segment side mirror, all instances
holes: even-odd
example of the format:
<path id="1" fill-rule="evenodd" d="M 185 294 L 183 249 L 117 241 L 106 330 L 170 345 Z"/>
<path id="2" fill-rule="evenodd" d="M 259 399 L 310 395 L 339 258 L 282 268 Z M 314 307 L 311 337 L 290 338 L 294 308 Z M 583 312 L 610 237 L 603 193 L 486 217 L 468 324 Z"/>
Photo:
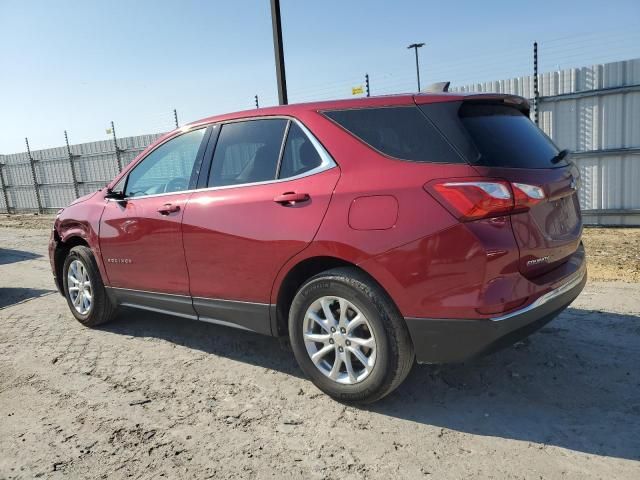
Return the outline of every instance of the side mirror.
<path id="1" fill-rule="evenodd" d="M 126 199 L 125 198 L 124 192 L 120 191 L 116 191 L 114 190 L 108 189 L 106 195 L 105 193 L 105 198 L 108 199 L 113 199 L 118 201 L 122 201 Z"/>

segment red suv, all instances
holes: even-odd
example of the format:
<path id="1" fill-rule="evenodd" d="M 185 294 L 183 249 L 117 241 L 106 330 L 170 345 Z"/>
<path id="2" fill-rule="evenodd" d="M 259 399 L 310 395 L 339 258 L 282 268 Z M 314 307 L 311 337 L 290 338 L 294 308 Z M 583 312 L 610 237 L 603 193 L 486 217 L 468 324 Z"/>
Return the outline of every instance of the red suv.
<path id="1" fill-rule="evenodd" d="M 118 306 L 134 307 L 289 338 L 299 366 L 322 391 L 343 401 L 373 402 L 400 385 L 414 363 L 458 362 L 509 345 L 546 324 L 573 301 L 586 283 L 585 253 L 581 243 L 582 222 L 577 195 L 578 170 L 530 120 L 528 103 L 523 98 L 505 95 L 457 95 L 446 93 L 393 96 L 284 106 L 211 117 L 171 132 L 152 144 L 105 188 L 79 199 L 57 215 L 49 249 L 56 282 L 78 321 L 92 327 L 110 320 Z"/>

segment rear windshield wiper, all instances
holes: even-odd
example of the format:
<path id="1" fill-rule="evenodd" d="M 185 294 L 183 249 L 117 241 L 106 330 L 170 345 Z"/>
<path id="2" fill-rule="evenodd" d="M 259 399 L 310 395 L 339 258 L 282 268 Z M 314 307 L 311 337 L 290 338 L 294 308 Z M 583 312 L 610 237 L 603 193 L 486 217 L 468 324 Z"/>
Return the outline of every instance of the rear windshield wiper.
<path id="1" fill-rule="evenodd" d="M 567 149 L 563 149 L 550 160 L 552 164 L 554 164 L 558 163 L 567 157 L 567 155 L 571 152 Z"/>

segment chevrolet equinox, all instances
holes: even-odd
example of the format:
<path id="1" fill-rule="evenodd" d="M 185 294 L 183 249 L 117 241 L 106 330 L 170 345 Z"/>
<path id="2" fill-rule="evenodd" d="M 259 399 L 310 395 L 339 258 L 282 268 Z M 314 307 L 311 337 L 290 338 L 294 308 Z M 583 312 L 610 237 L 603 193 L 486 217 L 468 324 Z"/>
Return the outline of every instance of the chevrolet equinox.
<path id="1" fill-rule="evenodd" d="M 282 106 L 211 117 L 170 132 L 154 142 L 104 188 L 78 199 L 58 213 L 48 250 L 57 286 L 78 322 L 91 327 L 107 322 L 121 305 L 288 338 L 300 369 L 324 392 L 343 401 L 372 402 L 390 393 L 405 379 L 413 364 L 459 362 L 510 345 L 549 322 L 575 299 L 586 283 L 585 253 L 581 242 L 582 224 L 577 192 L 579 175 L 576 167 L 529 118 L 529 104 L 521 97 L 497 94 L 440 94 L 400 95 Z"/>

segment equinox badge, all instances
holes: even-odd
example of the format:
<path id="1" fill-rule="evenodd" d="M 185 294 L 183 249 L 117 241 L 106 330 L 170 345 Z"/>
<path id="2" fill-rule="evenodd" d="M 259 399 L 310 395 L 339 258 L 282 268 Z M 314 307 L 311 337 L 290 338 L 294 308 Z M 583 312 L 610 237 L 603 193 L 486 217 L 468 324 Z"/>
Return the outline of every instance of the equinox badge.
<path id="1" fill-rule="evenodd" d="M 528 266 L 532 266 L 544 263 L 547 263 L 549 260 L 549 256 L 543 256 L 545 257 L 540 257 L 540 258 L 527 261 L 526 265 Z"/>

